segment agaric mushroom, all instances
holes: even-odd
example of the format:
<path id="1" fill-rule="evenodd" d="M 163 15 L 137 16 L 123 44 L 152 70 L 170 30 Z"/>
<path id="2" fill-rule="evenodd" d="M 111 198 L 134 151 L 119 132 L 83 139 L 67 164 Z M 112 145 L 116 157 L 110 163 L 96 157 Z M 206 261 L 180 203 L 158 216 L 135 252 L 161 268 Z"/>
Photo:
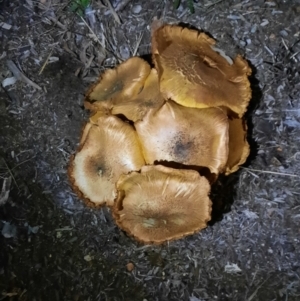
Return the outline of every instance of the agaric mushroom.
<path id="1" fill-rule="evenodd" d="M 226 56 L 220 55 L 220 51 L 215 51 L 213 48 L 215 41 L 203 33 L 199 33 L 198 31 L 171 25 L 165 25 L 154 31 L 152 38 L 152 50 L 154 63 L 158 71 L 161 91 L 165 98 L 173 100 L 187 107 L 203 108 L 223 106 L 234 112 L 240 117 L 244 114 L 248 105 L 251 95 L 250 83 L 247 77 L 251 74 L 251 70 L 246 61 L 239 54 L 234 60 L 232 64 Z"/>
<path id="2" fill-rule="evenodd" d="M 129 120 L 135 122 L 142 119 L 150 110 L 154 110 L 158 108 L 163 105 L 164 101 L 159 89 L 159 85 L 157 71 L 153 68 L 145 81 L 144 85 L 140 93 L 135 95 L 131 98 L 119 100 L 115 101 L 113 107 L 111 111 L 112 114 L 116 115 L 120 114 L 125 116 Z"/>
<path id="3" fill-rule="evenodd" d="M 158 165 L 156 166 L 143 166 L 140 172 L 133 172 L 127 175 L 122 175 L 117 183 L 117 187 L 118 195 L 113 208 L 113 215 L 118 226 L 141 242 L 158 244 L 166 241 L 180 238 L 194 233 L 206 227 L 208 222 L 211 218 L 211 208 L 212 204 L 208 196 L 210 192 L 210 186 L 207 180 L 199 175 L 196 171 L 190 170 L 178 170 Z"/>
<path id="4" fill-rule="evenodd" d="M 244 119 L 234 118 L 229 118 L 229 151 L 228 160 L 226 166 L 225 175 L 228 175 L 238 170 L 240 165 L 244 164 L 250 152 L 250 148 L 246 138 L 247 136 L 247 127 L 246 123 Z"/>
<path id="5" fill-rule="evenodd" d="M 180 163 L 189 166 L 208 167 L 212 173 L 218 174 L 224 171 L 225 166 L 228 159 L 228 118 L 220 108 L 195 109 L 181 106 L 172 101 L 167 101 L 158 111 L 153 111 L 146 115 L 142 121 L 138 121 L 135 125 L 136 130 L 140 139 L 145 160 L 147 164 L 152 164 L 164 161 Z"/>
<path id="6" fill-rule="evenodd" d="M 100 77 L 98 82 L 89 89 L 85 101 L 85 107 L 92 111 L 104 110 L 105 111 L 110 110 L 116 100 L 121 101 L 124 99 L 130 99 L 140 93 L 143 88 L 146 78 L 149 76 L 151 69 L 150 65 L 142 59 L 137 57 L 133 57 L 122 63 L 117 68 L 108 70 Z"/>
<path id="7" fill-rule="evenodd" d="M 69 175 L 75 191 L 92 205 L 98 206 L 106 204 L 112 207 L 116 195 L 115 184 L 121 174 L 125 174 L 131 171 L 135 171 L 140 170 L 145 163 L 142 154 L 137 135 L 132 126 L 122 121 L 118 118 L 114 116 L 100 116 L 92 121 L 97 124 L 88 123 L 86 126 L 87 130 L 83 131 L 85 137 L 80 144 L 79 150 L 71 160 L 69 168 Z"/>
<path id="8" fill-rule="evenodd" d="M 245 60 L 239 55 L 233 60 L 226 56 L 223 51 L 214 47 L 215 41 L 203 33 L 176 26 L 167 25 L 160 27 L 160 22 L 155 22 L 152 27 L 152 42 L 153 58 L 156 69 L 151 69 L 150 65 L 141 58 L 131 58 L 114 69 L 106 71 L 100 79 L 89 91 L 85 100 L 85 107 L 93 112 L 82 133 L 78 151 L 70 160 L 69 175 L 75 191 L 89 203 L 95 206 L 106 204 L 113 207 L 113 215 L 119 227 L 143 243 L 159 243 L 189 235 L 205 227 L 211 217 L 210 184 L 216 180 L 220 173 L 230 174 L 238 169 L 245 161 L 249 153 L 249 145 L 246 139 L 246 124 L 242 117 L 248 105 L 251 95 L 250 85 L 248 80 L 251 70 Z"/>

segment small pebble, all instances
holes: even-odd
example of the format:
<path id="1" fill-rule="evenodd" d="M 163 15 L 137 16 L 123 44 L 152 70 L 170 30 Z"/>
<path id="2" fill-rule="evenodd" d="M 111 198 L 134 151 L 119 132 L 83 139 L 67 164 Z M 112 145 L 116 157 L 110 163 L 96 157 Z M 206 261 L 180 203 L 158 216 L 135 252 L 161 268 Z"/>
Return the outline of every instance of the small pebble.
<path id="1" fill-rule="evenodd" d="M 286 30 L 282 30 L 281 29 L 280 34 L 282 37 L 287 37 L 288 36 L 288 32 Z"/>
<path id="2" fill-rule="evenodd" d="M 127 271 L 129 272 L 133 271 L 134 268 L 134 264 L 131 262 L 129 262 L 126 266 Z"/>
<path id="3" fill-rule="evenodd" d="M 269 24 L 269 21 L 265 19 L 263 19 L 263 22 L 259 25 L 263 27 Z"/>
<path id="4" fill-rule="evenodd" d="M 257 25 L 255 25 L 257 24 L 253 25 L 251 29 L 251 33 L 255 33 L 257 29 Z"/>
<path id="5" fill-rule="evenodd" d="M 135 5 L 132 9 L 133 13 L 135 14 L 139 14 L 140 13 L 142 9 L 141 5 Z"/>
<path id="6" fill-rule="evenodd" d="M 130 52 L 129 48 L 125 45 L 121 45 L 123 46 L 120 46 L 120 54 L 122 58 L 122 59 L 127 60 L 130 56 Z"/>
<path id="7" fill-rule="evenodd" d="M 94 259 L 93 258 L 93 257 L 89 255 L 85 255 L 87 256 L 84 256 L 84 260 L 88 262 Z"/>
<path id="8" fill-rule="evenodd" d="M 8 223 L 10 222 L 5 222 L 2 230 L 2 235 L 6 238 L 11 238 L 15 237 L 17 233 L 17 229 L 15 225 Z"/>
<path id="9" fill-rule="evenodd" d="M 237 20 L 241 19 L 241 17 L 237 15 L 228 15 L 227 18 L 233 20 Z"/>

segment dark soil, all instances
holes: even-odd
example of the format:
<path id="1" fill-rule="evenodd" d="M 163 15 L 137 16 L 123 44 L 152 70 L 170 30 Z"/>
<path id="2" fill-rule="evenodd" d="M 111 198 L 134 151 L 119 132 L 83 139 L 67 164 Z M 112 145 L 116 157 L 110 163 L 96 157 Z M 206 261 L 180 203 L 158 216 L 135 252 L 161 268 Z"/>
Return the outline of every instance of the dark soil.
<path id="1" fill-rule="evenodd" d="M 0 195 L 9 194 L 0 205 L 0 300 L 135 300 L 139 301 L 260 300 L 300 300 L 300 27 L 300 1 L 229 0 L 225 1 L 203 0 L 194 3 L 195 13 L 191 14 L 187 1 L 183 0 L 176 11 L 171 1 L 130 1 L 123 10 L 117 10 L 121 25 L 106 6 L 108 1 L 91 1 L 92 12 L 81 17 L 70 10 L 70 3 L 66 0 L 22 0 L 18 1 L 0 0 L 0 79 L 2 83 L 0 94 Z M 72 191 L 67 176 L 68 159 L 76 150 L 82 127 L 86 121 L 88 114 L 83 107 L 83 98 L 87 89 L 107 67 L 111 67 L 134 55 L 150 57 L 150 26 L 154 17 L 160 18 L 167 23 L 182 23 L 206 32 L 218 41 L 218 46 L 231 56 L 242 54 L 254 68 L 251 80 L 253 96 L 247 116 L 252 153 L 246 165 L 230 177 L 221 177 L 213 189 L 214 219 L 209 227 L 195 235 L 160 246 L 143 246 L 128 237 L 115 226 L 108 209 L 93 209 L 85 206 Z M 21 80 L 6 86 L 7 79 L 12 77 L 11 60 L 18 70 L 37 85 Z M 109 1 L 115 8 L 124 1 Z M 128 271 L 127 263 L 133 263 L 135 269 Z"/>

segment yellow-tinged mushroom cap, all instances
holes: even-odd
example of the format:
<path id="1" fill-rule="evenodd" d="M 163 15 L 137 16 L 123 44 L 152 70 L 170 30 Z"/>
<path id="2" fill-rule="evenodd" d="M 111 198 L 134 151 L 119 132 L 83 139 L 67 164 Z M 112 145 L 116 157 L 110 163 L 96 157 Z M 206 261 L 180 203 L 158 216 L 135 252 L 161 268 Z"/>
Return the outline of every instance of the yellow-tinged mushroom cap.
<path id="1" fill-rule="evenodd" d="M 213 49 L 215 41 L 204 33 L 177 26 L 165 25 L 154 31 L 152 38 L 152 47 L 153 59 L 159 75 L 161 91 L 165 98 L 171 99 L 185 106 L 192 107 L 202 108 L 224 106 L 237 114 L 241 117 L 245 112 L 251 97 L 251 91 L 248 77 L 252 72 L 246 61 L 239 54 L 231 64 L 229 59 L 221 55 Z"/>
<path id="2" fill-rule="evenodd" d="M 129 99 L 139 94 L 143 87 L 146 79 L 150 73 L 151 69 L 150 65 L 142 59 L 134 56 L 113 69 L 106 70 L 97 83 L 91 87 L 87 94 L 85 101 L 85 107 L 93 111 L 111 109 L 112 105 L 115 100 Z"/>
<path id="3" fill-rule="evenodd" d="M 89 128 L 88 133 L 84 132 L 86 136 L 82 143 L 79 150 L 71 161 L 69 169 L 69 176 L 74 187 L 78 194 L 91 203 L 95 205 L 105 205 L 112 206 L 116 195 L 115 184 L 122 173 L 139 170 L 145 164 L 138 139 L 135 131 L 130 125 L 113 116 L 100 116 L 97 120 L 97 125 L 89 123 L 85 126 Z"/>
<path id="4" fill-rule="evenodd" d="M 238 170 L 240 165 L 244 164 L 251 150 L 247 141 L 247 126 L 245 120 L 237 118 L 232 118 L 234 119 L 229 119 L 229 151 L 228 160 L 226 166 L 225 174 L 228 175 Z"/>
<path id="5" fill-rule="evenodd" d="M 188 170 L 178 170 L 158 165 L 156 166 L 146 166 L 142 167 L 141 172 L 133 172 L 127 175 L 122 175 L 117 183 L 118 195 L 113 210 L 113 215 L 118 226 L 134 237 L 138 240 L 145 243 L 161 243 L 168 240 L 177 239 L 194 233 L 206 227 L 208 222 L 211 218 L 211 202 L 208 196 L 210 192 L 210 186 L 207 180 L 199 175 L 196 171 Z"/>
<path id="6" fill-rule="evenodd" d="M 151 110 L 156 109 L 163 105 L 164 101 L 159 89 L 158 75 L 156 69 L 152 69 L 149 75 L 145 81 L 144 85 L 140 93 L 135 95 L 131 98 L 123 99 L 117 99 L 114 103 L 112 108 L 111 113 L 115 115 L 120 114 L 124 115 L 128 120 L 135 122 L 139 120 L 143 119 L 147 112 Z"/>
<path id="7" fill-rule="evenodd" d="M 152 164 L 163 161 L 174 162 L 190 166 L 207 167 L 213 173 L 218 174 L 223 171 L 228 158 L 228 119 L 224 112 L 218 108 L 199 109 L 184 107 L 168 100 L 159 110 L 151 112 L 145 116 L 143 120 L 134 124 L 141 143 L 145 160 L 147 164 Z"/>

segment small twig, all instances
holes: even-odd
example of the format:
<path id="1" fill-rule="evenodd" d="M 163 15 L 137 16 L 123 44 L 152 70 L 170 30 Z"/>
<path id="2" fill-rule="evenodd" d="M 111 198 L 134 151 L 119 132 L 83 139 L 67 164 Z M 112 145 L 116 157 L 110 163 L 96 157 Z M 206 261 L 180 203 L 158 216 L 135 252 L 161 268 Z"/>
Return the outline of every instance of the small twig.
<path id="1" fill-rule="evenodd" d="M 283 38 L 281 38 L 283 44 L 286 50 L 289 51 L 289 49 L 285 42 Z"/>
<path id="2" fill-rule="evenodd" d="M 9 178 L 4 178 L 4 180 L 2 184 L 2 189 L 0 191 L 0 206 L 5 204 L 7 202 L 9 195 L 11 183 L 11 177 L 7 177 Z"/>
<path id="3" fill-rule="evenodd" d="M 65 31 L 67 30 L 66 26 L 56 19 L 57 18 L 52 17 L 48 17 L 48 20 L 49 18 L 52 22 L 63 30 Z"/>
<path id="4" fill-rule="evenodd" d="M 137 56 L 136 55 L 138 51 L 138 47 L 139 48 L 141 42 L 144 35 L 144 30 L 140 35 L 139 39 L 137 41 L 133 54 L 133 56 Z"/>
<path id="5" fill-rule="evenodd" d="M 7 169 L 15 184 L 18 189 L 19 189 L 19 187 L 11 170 L 4 159 L 2 158 L 3 161 Z"/>
<path id="6" fill-rule="evenodd" d="M 247 168 L 247 172 L 253 176 L 253 177 L 258 178 L 260 177 L 256 174 L 252 172 L 248 169 Z"/>
<path id="7" fill-rule="evenodd" d="M 44 63 L 41 68 L 38 74 L 38 75 L 42 75 L 41 74 L 46 66 L 49 60 L 49 59 L 53 52 L 53 48 L 52 48 Z"/>
<path id="8" fill-rule="evenodd" d="M 17 80 L 20 80 L 30 85 L 39 90 L 42 90 L 42 88 L 38 85 L 32 81 L 21 72 L 18 68 L 13 61 L 9 60 L 7 60 L 7 66 L 9 69 L 13 74 Z"/>
<path id="9" fill-rule="evenodd" d="M 248 301 L 252 301 L 252 300 L 256 295 L 259 289 L 268 281 L 270 277 L 266 277 L 268 278 L 260 284 L 255 290 L 251 296 L 246 300 Z"/>
<path id="10" fill-rule="evenodd" d="M 123 0 L 116 6 L 115 11 L 117 11 L 115 12 L 120 11 L 124 9 L 127 4 L 128 6 L 128 3 L 132 0 Z"/>
<path id="11" fill-rule="evenodd" d="M 208 8 L 221 2 L 225 0 L 220 0 L 212 3 L 210 3 L 204 4 L 205 7 Z"/>
<path id="12" fill-rule="evenodd" d="M 290 174 L 277 172 L 269 171 L 260 170 L 254 169 L 243 167 L 240 168 L 250 171 L 258 172 L 262 173 L 271 174 L 283 176 L 295 177 L 300 178 L 300 175 Z"/>
<path id="13" fill-rule="evenodd" d="M 104 50 L 105 48 L 104 46 L 95 33 L 92 29 L 87 23 L 81 15 L 80 17 L 81 19 L 90 31 L 91 32 L 93 36 L 97 41 Z"/>
<path id="14" fill-rule="evenodd" d="M 114 56 L 117 60 L 121 60 L 115 55 L 115 53 L 107 48 L 103 44 L 99 39 L 96 34 L 92 29 L 87 23 L 81 15 L 80 17 L 81 19 L 87 27 L 91 33 L 92 37 L 89 38 L 91 38 L 95 41 L 98 42 L 103 49 L 105 51 L 109 53 Z M 103 33 L 104 38 L 108 44 L 108 41 L 104 34 Z M 65 47 L 64 49 L 66 50 Z"/>
<path id="15" fill-rule="evenodd" d="M 294 57 L 300 53 L 300 51 L 299 51 L 295 53 L 290 57 L 290 59 L 294 59 L 295 62 L 298 62 L 296 58 Z"/>
<path id="16" fill-rule="evenodd" d="M 105 1 L 109 8 L 111 12 L 114 17 L 116 22 L 120 25 L 121 23 L 121 21 L 118 15 L 115 10 L 111 4 L 109 0 L 105 0 Z"/>
<path id="17" fill-rule="evenodd" d="M 137 54 L 138 50 L 139 47 L 145 32 L 146 31 L 143 31 L 138 39 L 134 50 L 133 55 L 134 57 Z M 155 19 L 154 24 L 153 22 L 154 26 L 152 28 L 151 26 L 151 31 L 155 31 L 158 28 L 163 24 L 160 20 Z M 152 14 L 149 18 L 148 24 L 149 22 L 150 24 L 150 20 L 154 17 L 156 13 L 159 8 L 159 4 L 155 10 L 154 10 Z"/>
<path id="18" fill-rule="evenodd" d="M 32 157 L 32 158 L 27 159 L 14 166 L 14 167 L 10 169 L 13 170 L 17 168 L 27 162 L 35 158 L 36 157 Z"/>
<path id="19" fill-rule="evenodd" d="M 274 56 L 274 54 L 265 44 L 264 47 L 273 58 Z"/>

